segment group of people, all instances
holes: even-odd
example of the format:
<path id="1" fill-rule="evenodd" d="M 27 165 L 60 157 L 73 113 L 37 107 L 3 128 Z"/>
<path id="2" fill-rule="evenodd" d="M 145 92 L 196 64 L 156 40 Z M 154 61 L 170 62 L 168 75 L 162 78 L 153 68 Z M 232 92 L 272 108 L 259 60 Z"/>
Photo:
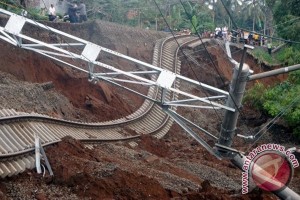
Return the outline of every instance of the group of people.
<path id="1" fill-rule="evenodd" d="M 220 38 L 221 39 L 230 41 L 234 43 L 243 43 L 258 46 L 262 46 L 266 44 L 268 51 L 269 54 L 273 53 L 272 52 L 272 46 L 271 41 L 267 41 L 266 38 L 261 35 L 257 33 L 253 33 L 244 31 L 239 29 L 238 30 L 234 30 L 228 31 L 228 29 L 226 26 L 221 28 L 218 27 L 216 28 L 214 33 L 211 33 L 210 37 Z"/>
<path id="2" fill-rule="evenodd" d="M 259 34 L 257 33 L 252 33 L 241 30 L 238 29 L 237 31 L 233 30 L 232 33 L 232 42 L 242 42 L 246 44 L 255 45 L 260 46 L 265 44 L 265 38 Z"/>
<path id="3" fill-rule="evenodd" d="M 72 3 L 67 2 L 68 7 L 67 12 L 67 16 L 64 16 L 64 21 L 70 21 L 70 23 L 75 23 L 87 21 L 87 17 L 86 6 L 82 0 L 81 0 L 78 6 L 76 1 L 75 1 Z M 53 4 L 51 4 L 49 10 L 48 14 L 49 18 L 49 21 L 56 21 L 58 18 L 56 14 L 56 10 Z"/>
<path id="4" fill-rule="evenodd" d="M 272 52 L 272 44 L 270 40 L 268 40 L 263 36 L 257 33 L 255 33 L 247 32 L 242 30 L 238 30 L 236 31 L 232 31 L 233 33 L 232 38 L 232 42 L 236 42 L 238 43 L 242 42 L 243 43 L 252 45 L 257 46 L 262 46 L 266 44 L 268 51 L 269 54 L 273 53 Z"/>
<path id="5" fill-rule="evenodd" d="M 229 35 L 228 33 L 228 29 L 226 26 L 221 28 L 220 27 L 216 27 L 214 37 L 217 38 L 221 38 L 225 40 L 227 40 Z"/>
<path id="6" fill-rule="evenodd" d="M 80 1 L 79 5 L 78 6 L 76 0 L 75 2 L 68 4 L 68 12 L 69 20 L 71 23 L 75 23 L 87 21 L 87 17 L 86 6 L 83 2 L 84 1 Z"/>

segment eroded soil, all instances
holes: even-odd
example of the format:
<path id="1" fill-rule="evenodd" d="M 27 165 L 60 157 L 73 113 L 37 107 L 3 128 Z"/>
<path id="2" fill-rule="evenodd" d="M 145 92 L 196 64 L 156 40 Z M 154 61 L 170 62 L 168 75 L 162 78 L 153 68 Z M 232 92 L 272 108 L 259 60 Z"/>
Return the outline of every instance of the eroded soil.
<path id="1" fill-rule="evenodd" d="M 226 160 L 218 160 L 184 132 L 178 125 L 174 124 L 168 134 L 163 139 L 159 140 L 150 136 L 144 136 L 137 142 L 138 146 L 132 147 L 126 142 L 95 144 L 92 149 L 86 148 L 80 142 L 68 137 L 61 142 L 46 148 L 46 153 L 54 172 L 55 176 L 50 178 L 47 172 L 44 177 L 33 170 L 26 171 L 20 175 L 0 180 L 0 199 L 140 199 L 277 199 L 273 194 L 263 192 L 256 188 L 248 195 L 241 195 L 241 172 L 230 162 Z M 115 119 L 133 112 L 144 100 L 140 98 L 103 82 L 94 85 L 87 81 L 87 75 L 77 72 L 36 54 L 1 43 L 0 77 L 0 104 L 2 108 L 11 108 L 21 111 L 42 113 L 61 118 L 82 121 L 101 121 Z M 150 63 L 152 59 L 153 49 L 156 40 L 165 37 L 165 33 L 129 28 L 104 22 L 91 22 L 79 25 L 65 24 L 48 24 L 57 28 L 133 57 Z M 208 55 L 199 49 L 186 49 L 196 57 L 201 66 L 196 65 L 192 62 L 182 58 L 182 74 L 213 86 L 227 90 L 231 78 L 232 66 L 216 42 L 211 41 L 208 45 L 210 54 L 216 62 L 212 64 Z M 193 120 L 202 127 L 217 135 L 219 131 L 222 113 L 218 111 L 186 109 L 181 108 L 177 111 Z M 260 113 L 255 112 L 249 108 L 245 108 L 245 112 L 250 114 L 243 116 L 237 131 L 241 133 L 263 126 L 267 119 Z M 282 141 L 275 133 L 268 132 L 261 142 Z M 209 94 L 202 89 L 182 84 L 188 91 L 205 96 Z M 291 187 L 300 193 L 299 171 L 297 168 Z M 263 70 L 249 55 L 246 61 L 254 71 Z M 127 68 L 126 64 L 110 57 L 104 57 L 108 63 Z M 235 148 L 244 148 L 250 145 L 241 140 L 236 140 Z M 264 84 L 272 84 L 276 81 L 282 80 L 286 77 L 279 77 L 274 80 L 267 80 Z M 234 49 L 234 55 L 238 61 L 241 55 L 239 49 Z M 286 131 L 284 126 L 279 125 L 276 130 Z M 215 142 L 208 140 L 211 145 Z M 288 140 L 284 143 L 291 145 Z"/>

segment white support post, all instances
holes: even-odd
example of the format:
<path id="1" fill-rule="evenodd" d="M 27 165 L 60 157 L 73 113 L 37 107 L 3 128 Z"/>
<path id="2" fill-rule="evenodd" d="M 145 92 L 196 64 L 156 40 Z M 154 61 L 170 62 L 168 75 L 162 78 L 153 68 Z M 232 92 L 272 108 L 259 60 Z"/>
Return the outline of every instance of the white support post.
<path id="1" fill-rule="evenodd" d="M 37 173 L 40 174 L 42 173 L 41 166 L 41 158 L 43 158 L 45 162 L 45 163 L 50 175 L 52 176 L 54 175 L 49 162 L 46 155 L 44 150 L 40 141 L 40 139 L 36 133 L 35 135 L 35 151 L 36 165 Z"/>
<path id="2" fill-rule="evenodd" d="M 40 161 L 41 160 L 40 147 L 40 140 L 37 134 L 35 134 L 35 161 L 36 165 L 37 173 L 40 174 L 42 173 Z"/>
<path id="3" fill-rule="evenodd" d="M 47 168 L 50 175 L 53 176 L 54 175 L 51 167 L 47 157 L 45 153 L 44 149 L 41 144 L 40 142 L 40 150 L 44 160 Z"/>

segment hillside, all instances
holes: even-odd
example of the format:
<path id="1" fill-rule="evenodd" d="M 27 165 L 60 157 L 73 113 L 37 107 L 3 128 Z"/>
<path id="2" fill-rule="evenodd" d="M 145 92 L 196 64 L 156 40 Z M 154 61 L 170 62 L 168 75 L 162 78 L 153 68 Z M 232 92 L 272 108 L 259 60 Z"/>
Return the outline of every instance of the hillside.
<path id="1" fill-rule="evenodd" d="M 166 137 L 160 140 L 147 136 L 142 137 L 138 142 L 138 147 L 132 147 L 125 142 L 98 144 L 92 149 L 85 148 L 80 142 L 68 137 L 58 144 L 46 148 L 46 153 L 53 169 L 55 175 L 53 179 L 47 176 L 43 177 L 32 170 L 11 178 L 7 178 L 0 181 L 0 199 L 7 199 L 245 199 L 277 199 L 274 195 L 256 189 L 246 195 L 241 195 L 241 172 L 226 160 L 219 161 L 211 155 L 181 129 L 178 125 L 174 124 Z M 86 75 L 79 73 L 41 56 L 9 45 L 0 40 L 0 78 L 0 102 L 1 108 L 11 108 L 20 111 L 41 113 L 60 118 L 88 122 L 111 120 L 124 116 L 136 110 L 143 101 L 141 98 L 102 82 L 96 85 L 89 83 Z M 84 24 L 48 23 L 48 25 L 135 58 L 151 63 L 154 45 L 157 40 L 166 37 L 168 33 L 131 28 L 100 21 L 92 21 Z M 199 49 L 187 49 L 195 53 L 197 61 L 201 64 L 202 68 L 194 66 L 197 77 L 203 82 L 221 88 L 227 89 L 231 76 L 231 68 L 230 63 L 218 45 L 213 41 L 208 44 L 210 53 L 216 61 L 216 66 L 224 81 L 221 81 L 205 53 L 196 53 Z M 179 112 L 187 114 L 203 127 L 214 133 L 218 133 L 220 121 L 209 117 L 214 111 L 200 110 L 180 109 Z M 190 71 L 191 62 L 182 57 L 182 72 L 190 78 L 196 75 Z M 291 186 L 299 192 L 300 174 L 298 169 Z M 261 70 L 249 55 L 246 62 L 256 71 Z M 272 84 L 285 78 L 284 76 L 266 80 L 266 84 Z M 107 57 L 110 63 L 122 67 L 127 67 L 123 64 Z M 191 91 L 202 94 L 201 90 L 182 84 Z M 243 147 L 247 145 L 244 141 L 236 141 L 236 147 Z M 263 141 L 273 141 L 271 132 Z M 251 117 L 257 118 L 261 113 L 251 112 Z M 92 100 L 92 109 L 86 102 L 87 97 Z M 254 126 L 262 126 L 266 119 L 262 119 L 260 123 Z M 248 129 L 244 127 L 237 131 L 243 132 Z M 235 53 L 237 59 L 242 55 Z M 279 125 L 277 129 L 285 129 Z M 252 123 L 244 125 L 251 127 Z M 251 120 L 249 116 L 245 120 Z"/>

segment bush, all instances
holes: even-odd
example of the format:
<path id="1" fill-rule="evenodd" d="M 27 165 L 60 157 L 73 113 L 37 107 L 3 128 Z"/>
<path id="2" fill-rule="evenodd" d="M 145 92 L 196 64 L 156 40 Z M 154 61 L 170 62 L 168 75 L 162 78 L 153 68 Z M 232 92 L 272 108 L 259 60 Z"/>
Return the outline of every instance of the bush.
<path id="1" fill-rule="evenodd" d="M 28 11 L 28 17 L 33 19 L 36 20 L 48 20 L 48 16 L 42 15 L 41 16 L 41 12 L 40 9 L 34 8 L 30 8 L 26 10 Z"/>
<path id="2" fill-rule="evenodd" d="M 293 134 L 297 137 L 300 138 L 300 126 L 297 126 L 299 127 L 295 127 L 293 130 Z"/>
<path id="3" fill-rule="evenodd" d="M 245 96 L 244 97 L 243 102 L 251 106 L 252 106 L 257 109 L 262 109 L 262 103 L 263 105 L 264 98 L 262 94 L 265 93 L 266 89 L 264 85 L 261 83 L 260 82 L 256 82 L 254 86 L 246 92 Z"/>
<path id="4" fill-rule="evenodd" d="M 279 52 L 277 57 L 280 62 L 285 64 L 286 65 L 293 65 L 299 63 L 300 63 L 300 52 L 297 47 L 298 46 L 291 46 L 283 49 Z"/>
<path id="5" fill-rule="evenodd" d="M 283 118 L 292 129 L 295 134 L 300 138 L 300 96 L 299 97 L 300 91 L 300 86 L 299 84 L 300 80 L 299 75 L 299 71 L 294 73 L 290 74 L 288 80 L 266 91 L 263 95 L 264 102 L 263 103 L 263 110 L 271 116 L 274 117 L 278 115 L 283 113 Z"/>
<path id="6" fill-rule="evenodd" d="M 299 138 L 300 138 L 300 76 L 300 71 L 296 71 L 289 74 L 289 78 L 285 81 L 271 88 L 267 88 L 261 83 L 257 82 L 251 89 L 247 91 L 244 97 L 243 102 L 253 107 L 262 111 L 272 117 L 275 117 L 282 114 L 283 119 L 287 122 L 288 126 L 293 129 L 293 134 Z"/>

